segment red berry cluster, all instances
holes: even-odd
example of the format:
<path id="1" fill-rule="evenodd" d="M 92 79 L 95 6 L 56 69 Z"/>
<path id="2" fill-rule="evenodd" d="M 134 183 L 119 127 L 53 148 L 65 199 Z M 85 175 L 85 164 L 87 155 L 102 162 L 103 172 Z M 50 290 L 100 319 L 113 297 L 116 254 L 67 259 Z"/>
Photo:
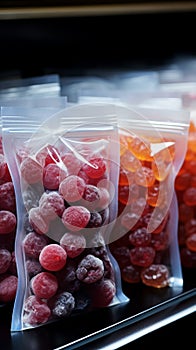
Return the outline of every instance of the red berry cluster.
<path id="1" fill-rule="evenodd" d="M 21 181 L 24 185 L 23 199 L 27 212 L 26 221 L 24 226 L 26 234 L 23 240 L 23 247 L 26 259 L 26 268 L 29 279 L 29 287 L 30 293 L 24 301 L 24 308 L 23 319 L 24 325 L 36 326 L 54 318 L 65 317 L 73 313 L 109 305 L 115 296 L 116 290 L 113 268 L 102 236 L 99 231 L 101 226 L 108 222 L 109 215 L 110 193 L 101 180 L 109 180 L 109 171 L 107 167 L 107 163 L 101 154 L 95 156 L 90 153 L 85 164 L 71 152 L 66 150 L 60 152 L 57 147 L 48 145 L 33 157 L 23 150 L 18 153 L 19 168 Z"/>
<path id="2" fill-rule="evenodd" d="M 17 276 L 14 247 L 16 230 L 17 221 L 16 214 L 16 208 L 15 193 L 14 188 L 8 167 L 6 160 L 3 153 L 2 143 L 2 139 L 0 139 L 0 194 L 0 303 L 6 303 L 14 301 L 15 297 L 18 279 Z"/>

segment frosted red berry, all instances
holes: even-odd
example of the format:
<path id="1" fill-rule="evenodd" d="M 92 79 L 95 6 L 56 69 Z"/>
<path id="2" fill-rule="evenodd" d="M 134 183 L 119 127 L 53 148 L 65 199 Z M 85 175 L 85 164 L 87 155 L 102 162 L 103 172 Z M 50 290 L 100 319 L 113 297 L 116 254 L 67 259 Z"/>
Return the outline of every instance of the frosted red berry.
<path id="1" fill-rule="evenodd" d="M 90 211 L 86 208 L 82 206 L 72 206 L 65 209 L 62 216 L 62 221 L 65 226 L 70 230 L 76 232 L 74 231 L 79 231 L 87 226 L 88 223 L 90 219 Z"/>
<path id="2" fill-rule="evenodd" d="M 58 271 L 62 269 L 65 266 L 67 258 L 67 254 L 63 247 L 57 244 L 53 243 L 46 246 L 41 250 L 39 257 L 39 261 L 42 267 L 47 270 L 50 271 Z"/>
<path id="3" fill-rule="evenodd" d="M 26 157 L 22 162 L 20 166 L 20 173 L 22 178 L 29 184 L 33 184 L 41 181 L 42 183 L 43 173 L 43 167 L 35 160 L 30 157 Z"/>
<path id="4" fill-rule="evenodd" d="M 65 209 L 64 199 L 63 198 L 58 192 L 53 191 L 48 193 L 44 192 L 41 197 L 39 201 L 39 207 L 41 214 L 44 218 L 49 218 L 47 219 L 52 220 L 59 216 L 61 217 L 63 212 Z"/>
<path id="5" fill-rule="evenodd" d="M 46 323 L 49 319 L 51 315 L 51 311 L 45 301 L 41 300 L 35 296 L 34 297 L 33 295 L 28 297 L 25 301 L 24 306 L 24 311 L 23 322 L 28 325 L 34 326 Z"/>
<path id="6" fill-rule="evenodd" d="M 23 241 L 23 246 L 25 254 L 29 257 L 34 258 L 38 258 L 42 250 L 48 243 L 48 237 L 45 235 L 41 235 L 33 231 L 26 235 Z"/>
<path id="7" fill-rule="evenodd" d="M 76 275 L 79 280 L 85 283 L 89 284 L 94 283 L 102 278 L 104 273 L 104 265 L 102 260 L 90 254 L 89 254 L 81 260 L 76 271 Z"/>
<path id="8" fill-rule="evenodd" d="M 45 272 L 41 272 L 35 276 L 31 279 L 31 287 L 33 294 L 39 298 L 48 299 L 55 295 L 57 291 L 58 287 L 58 284 L 57 279 L 52 273 L 43 271 Z"/>
<path id="9" fill-rule="evenodd" d="M 85 190 L 86 185 L 83 179 L 76 175 L 69 175 L 71 176 L 67 176 L 60 184 L 59 189 L 59 193 L 63 196 L 64 200 L 70 203 L 78 201 L 82 198 Z"/>
<path id="10" fill-rule="evenodd" d="M 60 244 L 66 252 L 68 257 L 70 258 L 74 258 L 78 256 L 83 252 L 86 247 L 86 240 L 84 236 L 78 232 L 79 233 L 70 233 L 68 232 L 64 234 L 60 240 Z"/>
<path id="11" fill-rule="evenodd" d="M 96 179 L 101 178 L 104 174 L 106 170 L 106 162 L 103 158 L 99 157 L 95 157 L 90 159 L 89 160 L 90 165 L 86 163 L 82 168 L 87 175 L 91 178 Z"/>
<path id="12" fill-rule="evenodd" d="M 9 275 L 4 278 L 4 279 L 0 281 L 0 302 L 5 302 L 5 303 L 14 301 L 16 294 L 17 287 L 18 283 L 18 279 L 17 276 L 13 275 Z"/>

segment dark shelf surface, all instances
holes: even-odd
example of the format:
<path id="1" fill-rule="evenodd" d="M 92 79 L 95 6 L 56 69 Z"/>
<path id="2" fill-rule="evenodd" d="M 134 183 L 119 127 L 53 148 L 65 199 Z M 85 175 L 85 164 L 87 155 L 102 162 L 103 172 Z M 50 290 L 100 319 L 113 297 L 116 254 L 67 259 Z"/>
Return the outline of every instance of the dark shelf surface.
<path id="1" fill-rule="evenodd" d="M 142 285 L 123 285 L 123 292 L 131 299 L 128 303 L 117 305 L 72 317 L 33 329 L 20 332 L 11 333 L 10 328 L 12 305 L 6 306 L 0 308 L 0 317 L 1 321 L 0 334 L 2 349 L 11 350 L 41 350 L 45 349 L 50 350 L 59 349 L 79 349 L 83 350 L 100 349 L 117 349 L 137 340 L 146 335 L 163 327 L 168 327 L 168 324 L 175 322 L 180 319 L 192 314 L 196 312 L 196 284 L 193 280 L 195 277 L 194 271 L 184 271 L 184 284 L 182 290 L 176 290 L 170 287 L 157 290 L 157 289 L 146 287 Z"/>

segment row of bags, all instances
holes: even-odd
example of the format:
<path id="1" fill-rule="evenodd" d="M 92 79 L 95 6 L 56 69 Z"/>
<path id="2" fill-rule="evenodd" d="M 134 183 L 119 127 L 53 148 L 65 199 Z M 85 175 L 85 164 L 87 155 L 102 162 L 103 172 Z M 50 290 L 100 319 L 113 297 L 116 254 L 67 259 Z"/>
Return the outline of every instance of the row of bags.
<path id="1" fill-rule="evenodd" d="M 2 136 L 1 207 L 0 244 L 1 249 L 0 300 L 5 303 L 15 300 L 12 319 L 11 330 L 16 331 L 32 328 L 72 315 L 99 308 L 129 301 L 122 291 L 121 282 L 138 283 L 157 288 L 167 287 L 182 288 L 183 283 L 181 263 L 187 267 L 195 268 L 195 188 L 194 184 L 195 128 L 193 107 L 187 106 L 187 101 L 194 102 L 194 99 L 181 99 L 182 92 L 173 94 L 149 92 L 126 95 L 126 101 L 104 92 L 104 96 L 99 96 L 93 92 L 80 97 L 76 103 L 71 103 L 64 97 L 50 96 L 46 98 L 39 94 L 33 98 L 18 98 L 11 101 L 2 97 L 1 106 Z"/>
<path id="2" fill-rule="evenodd" d="M 89 101 L 72 104 L 66 103 L 65 108 L 59 107 L 1 107 L 2 141 L 0 179 L 1 202 L 0 215 L 0 251 L 1 255 L 0 272 L 0 301 L 5 303 L 14 300 L 11 330 L 18 331 L 38 327 L 56 320 L 100 308 L 130 301 L 123 291 L 121 282 L 138 283 L 159 289 L 167 287 L 182 289 L 183 281 L 178 237 L 179 213 L 179 195 L 175 190 L 175 186 L 185 160 L 190 132 L 195 135 L 194 123 L 190 119 L 190 112 L 186 109 L 169 109 L 156 106 L 152 108 L 120 102 L 100 99 L 95 102 L 89 96 Z M 195 213 L 194 193 L 185 194 L 181 216 L 187 217 L 191 210 Z M 188 209 L 185 215 L 185 205 Z"/>

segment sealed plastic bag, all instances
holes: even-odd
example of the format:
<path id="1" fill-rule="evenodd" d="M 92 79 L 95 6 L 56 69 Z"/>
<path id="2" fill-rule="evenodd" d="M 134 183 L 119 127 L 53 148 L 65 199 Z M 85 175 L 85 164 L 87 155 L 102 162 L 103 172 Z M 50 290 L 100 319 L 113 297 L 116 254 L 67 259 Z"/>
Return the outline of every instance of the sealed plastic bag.
<path id="1" fill-rule="evenodd" d="M 18 277 L 15 258 L 15 242 L 17 223 L 16 203 L 15 194 L 15 190 L 14 186 L 8 165 L 6 154 L 4 152 L 2 141 L 2 125 L 0 125 L 0 196 L 1 199 L 0 204 L 0 306 L 6 306 L 7 304 L 14 303 L 18 281 Z M 60 108 L 54 109 L 49 109 L 45 108 L 45 110 L 40 111 L 40 119 L 47 115 L 48 116 L 53 112 L 58 111 Z M 20 109 L 14 108 L 16 117 L 22 113 L 27 113 L 27 109 L 19 108 Z M 12 115 L 13 109 L 8 108 L 6 112 Z M 33 118 L 35 111 L 31 110 L 30 117 Z M 55 103 L 57 105 L 65 101 L 59 101 Z M 18 101 L 20 105 L 23 102 Z"/>
<path id="2" fill-rule="evenodd" d="M 111 252 L 119 263 L 123 281 L 130 283 L 138 283 L 157 288 L 172 286 L 181 288 L 183 283 L 178 245 L 177 229 L 178 223 L 178 210 L 174 187 L 175 178 L 183 162 L 187 146 L 187 140 L 189 120 L 189 112 L 182 110 L 170 110 L 145 108 L 134 106 L 119 107 L 118 118 L 121 148 L 120 157 L 120 170 L 118 199 L 119 203 L 118 221 L 113 230 L 114 239 L 110 246 Z"/>
<path id="3" fill-rule="evenodd" d="M 12 319 L 11 330 L 18 331 L 32 328 L 69 316 L 98 308 L 105 307 L 129 300 L 122 292 L 118 265 L 108 249 L 107 245 L 117 213 L 119 154 L 118 133 L 116 117 L 105 112 L 104 105 L 101 109 L 92 104 L 68 108 L 40 121 L 40 112 L 33 118 L 18 116 L 15 124 L 15 113 L 11 114 L 10 109 L 2 108 L 4 150 L 9 158 L 9 165 L 13 176 L 16 193 L 18 219 L 16 243 L 16 257 L 19 281 Z"/>

